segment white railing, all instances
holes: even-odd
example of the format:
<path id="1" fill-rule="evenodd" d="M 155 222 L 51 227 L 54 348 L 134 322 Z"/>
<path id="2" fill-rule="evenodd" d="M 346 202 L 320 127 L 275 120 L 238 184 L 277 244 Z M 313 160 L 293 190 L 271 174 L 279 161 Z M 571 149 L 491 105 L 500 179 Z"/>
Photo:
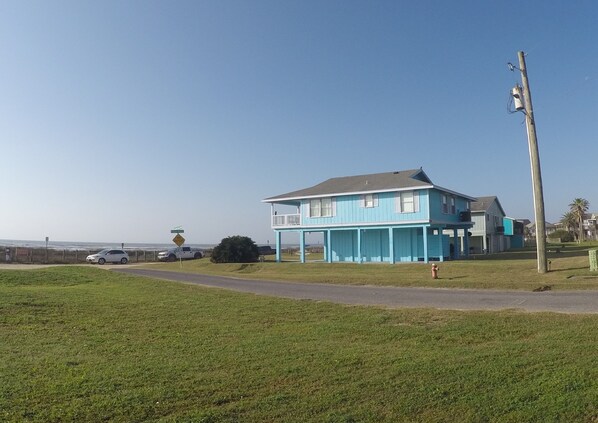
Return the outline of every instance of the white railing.
<path id="1" fill-rule="evenodd" d="M 285 215 L 272 215 L 272 227 L 296 226 L 299 226 L 301 223 L 301 214 L 287 214 Z"/>

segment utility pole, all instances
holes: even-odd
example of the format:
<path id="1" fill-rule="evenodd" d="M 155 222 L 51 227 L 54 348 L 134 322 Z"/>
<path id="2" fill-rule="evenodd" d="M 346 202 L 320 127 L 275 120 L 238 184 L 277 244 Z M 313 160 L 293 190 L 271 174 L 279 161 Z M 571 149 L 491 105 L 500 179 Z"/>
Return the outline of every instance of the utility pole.
<path id="1" fill-rule="evenodd" d="M 541 174 L 539 153 L 536 135 L 536 130 L 531 97 L 525 61 L 525 55 L 523 51 L 518 51 L 519 67 L 522 77 L 523 97 L 529 148 L 535 215 L 538 270 L 539 274 L 548 272 L 546 254 L 546 238 L 543 188 Z M 509 68 L 513 69 L 513 65 L 509 64 Z"/>

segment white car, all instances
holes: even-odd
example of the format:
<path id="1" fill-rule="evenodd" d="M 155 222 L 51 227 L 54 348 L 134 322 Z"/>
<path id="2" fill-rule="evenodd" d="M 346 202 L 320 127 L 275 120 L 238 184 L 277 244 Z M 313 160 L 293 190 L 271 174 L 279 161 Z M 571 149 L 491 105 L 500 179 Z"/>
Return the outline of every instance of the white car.
<path id="1" fill-rule="evenodd" d="M 203 252 L 199 248 L 185 247 L 181 247 L 177 248 L 172 248 L 158 253 L 158 260 L 163 261 L 173 261 L 181 259 L 183 260 L 196 259 L 201 259 L 203 256 Z"/>
<path id="2" fill-rule="evenodd" d="M 97 253 L 87 256 L 86 261 L 89 263 L 97 263 L 101 265 L 107 262 L 112 263 L 117 263 L 126 264 L 129 260 L 129 256 L 125 251 L 116 249 L 105 249 Z"/>

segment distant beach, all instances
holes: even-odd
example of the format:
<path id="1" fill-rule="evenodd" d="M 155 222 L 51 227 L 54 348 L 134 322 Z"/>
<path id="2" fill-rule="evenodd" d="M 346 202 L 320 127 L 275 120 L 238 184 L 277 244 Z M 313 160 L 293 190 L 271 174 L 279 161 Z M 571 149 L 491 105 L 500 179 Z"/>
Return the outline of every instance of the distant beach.
<path id="1" fill-rule="evenodd" d="M 48 243 L 48 249 L 74 251 L 79 250 L 83 251 L 94 250 L 100 250 L 106 248 L 121 248 L 121 242 L 106 243 L 98 242 L 83 242 L 61 241 L 54 241 L 50 240 Z M 5 247 L 30 248 L 32 249 L 45 248 L 46 244 L 45 240 L 12 240 L 0 239 L 0 246 Z M 160 251 L 177 246 L 173 243 L 124 243 L 124 250 Z M 205 249 L 212 249 L 216 244 L 184 244 L 187 246 Z"/>
<path id="2" fill-rule="evenodd" d="M 108 248 L 121 248 L 121 242 L 115 242 L 111 243 L 93 242 L 51 241 L 48 242 L 48 249 L 74 251 L 78 250 L 82 251 L 97 250 Z M 0 247 L 11 247 L 37 249 L 46 247 L 46 240 L 14 240 L 0 239 Z M 124 250 L 131 250 L 156 251 L 162 251 L 166 249 L 176 247 L 175 243 L 124 243 Z M 186 242 L 185 246 L 203 249 L 213 249 L 217 244 L 187 244 Z M 297 244 L 283 244 L 281 248 L 298 248 Z"/>

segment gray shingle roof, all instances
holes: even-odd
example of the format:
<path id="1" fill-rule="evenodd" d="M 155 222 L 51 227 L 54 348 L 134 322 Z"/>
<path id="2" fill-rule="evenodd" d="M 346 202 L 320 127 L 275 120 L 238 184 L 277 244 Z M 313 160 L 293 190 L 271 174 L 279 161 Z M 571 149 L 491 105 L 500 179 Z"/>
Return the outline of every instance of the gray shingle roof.
<path id="1" fill-rule="evenodd" d="M 276 200 L 284 200 L 340 194 L 389 191 L 397 189 L 415 188 L 422 187 L 431 187 L 433 184 L 424 171 L 421 169 L 416 169 L 392 172 L 332 178 L 314 186 L 307 188 L 272 197 L 266 198 L 263 202 L 273 202 Z"/>
<path id="2" fill-rule="evenodd" d="M 477 197 L 477 201 L 471 202 L 471 212 L 484 212 L 488 210 L 492 204 L 495 200 L 499 208 L 506 217 L 506 214 L 500 202 L 496 196 L 484 196 L 480 197 Z"/>

